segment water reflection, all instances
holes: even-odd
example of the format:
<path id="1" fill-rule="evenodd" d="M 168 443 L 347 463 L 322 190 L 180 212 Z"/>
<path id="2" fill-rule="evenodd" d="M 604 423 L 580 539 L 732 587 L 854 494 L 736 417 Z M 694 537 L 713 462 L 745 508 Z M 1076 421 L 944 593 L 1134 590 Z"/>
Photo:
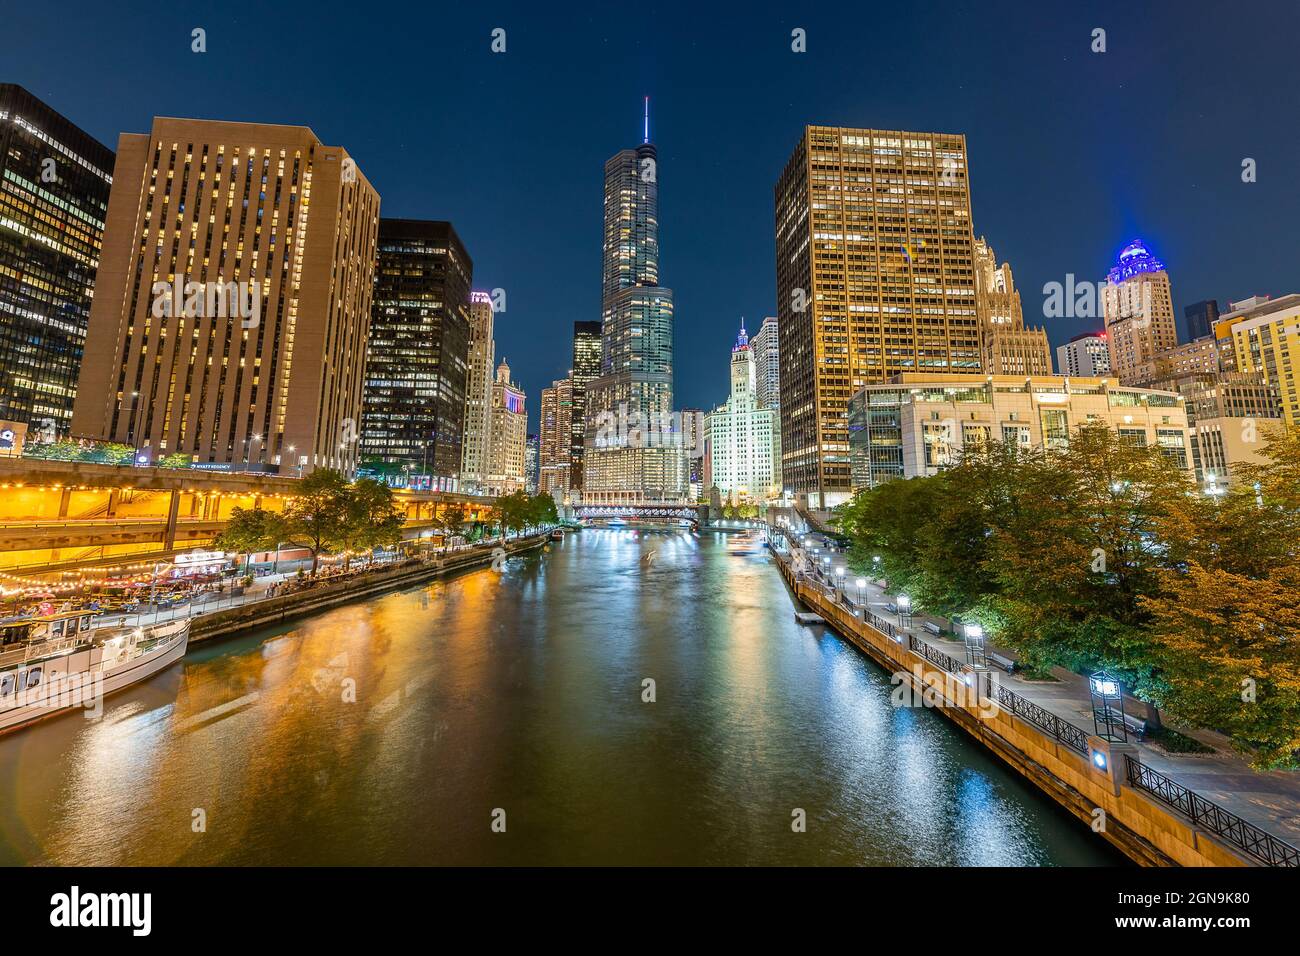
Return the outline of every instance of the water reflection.
<path id="1" fill-rule="evenodd" d="M 0 863 L 583 863 L 1090 864 L 1119 862 L 1101 842 L 980 751 L 938 714 L 892 708 L 888 677 L 833 635 L 796 625 L 789 596 L 766 556 L 731 556 L 714 537 L 626 530 L 585 530 L 535 558 L 512 560 L 502 575 L 487 571 L 338 609 L 283 628 L 200 648 L 164 676 L 111 698 L 100 722 L 72 713 L 0 740 Z M 490 832 L 495 808 L 507 811 L 507 833 Z M 790 829 L 794 809 L 807 812 L 807 833 Z M 655 680 L 656 702 L 641 701 L 645 678 Z"/>

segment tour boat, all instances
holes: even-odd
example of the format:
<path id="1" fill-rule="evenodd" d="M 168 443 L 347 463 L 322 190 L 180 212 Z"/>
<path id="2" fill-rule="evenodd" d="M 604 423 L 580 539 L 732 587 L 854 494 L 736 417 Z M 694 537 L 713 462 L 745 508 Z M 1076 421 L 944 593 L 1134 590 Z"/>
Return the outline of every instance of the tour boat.
<path id="1" fill-rule="evenodd" d="M 95 709 L 106 695 L 147 679 L 180 659 L 186 651 L 191 621 L 184 619 L 146 626 L 98 626 L 97 615 L 84 609 L 35 617 L 0 620 L 0 733 L 79 706 Z"/>
<path id="2" fill-rule="evenodd" d="M 553 540 L 562 540 L 564 537 L 564 531 L 561 529 L 554 529 L 549 536 Z"/>
<path id="3" fill-rule="evenodd" d="M 727 546 L 729 553 L 742 555 L 760 553 L 764 544 L 764 538 L 761 532 L 751 530 L 742 533 L 728 536 L 727 541 Z"/>

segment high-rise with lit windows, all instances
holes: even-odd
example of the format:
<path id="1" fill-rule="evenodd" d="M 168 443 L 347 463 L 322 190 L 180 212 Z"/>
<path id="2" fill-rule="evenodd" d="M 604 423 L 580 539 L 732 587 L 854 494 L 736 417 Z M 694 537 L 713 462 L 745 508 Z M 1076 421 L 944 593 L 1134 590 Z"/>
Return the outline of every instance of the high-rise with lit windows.
<path id="1" fill-rule="evenodd" d="M 1152 255 L 1140 238 L 1122 248 L 1115 266 L 1108 273 L 1102 305 L 1112 370 L 1122 384 L 1141 384 L 1159 378 L 1157 354 L 1177 346 L 1177 334 L 1171 294 L 1170 278 L 1163 263 Z"/>
<path id="2" fill-rule="evenodd" d="M 481 486 L 485 477 L 490 449 L 491 400 L 495 349 L 493 334 L 494 312 L 490 295 L 482 291 L 472 291 L 470 295 L 469 314 L 469 344 L 462 458 L 462 489 L 473 492 Z"/>
<path id="3" fill-rule="evenodd" d="M 581 491 L 583 483 L 583 471 L 587 394 L 590 383 L 600 375 L 602 356 L 602 323 L 598 321 L 580 321 L 573 322 L 572 366 L 570 373 L 573 389 L 570 485 L 572 490 Z"/>
<path id="4" fill-rule="evenodd" d="M 470 291 L 473 263 L 450 222 L 384 218 L 380 223 L 374 302 L 366 380 L 362 451 L 367 459 L 401 464 L 423 484 L 438 490 L 459 490 L 462 464 L 470 341 Z"/>
<path id="5" fill-rule="evenodd" d="M 1020 293 L 1016 288 L 1009 263 L 998 264 L 995 252 L 983 236 L 974 243 L 976 290 L 976 303 L 981 335 L 981 365 L 983 373 L 997 375 L 1051 375 L 1053 370 L 1050 344 L 1045 330 L 1040 327 L 1025 328 Z"/>
<path id="6" fill-rule="evenodd" d="M 29 424 L 32 440 L 66 434 L 70 424 L 101 251 L 115 154 L 18 85 L 0 84 L 0 419 Z"/>
<path id="7" fill-rule="evenodd" d="M 156 118 L 149 133 L 120 136 L 95 296 L 71 427 L 74 434 L 134 444 L 139 461 L 178 455 L 202 466 L 301 473 L 320 467 L 355 471 L 379 220 L 379 196 L 344 149 L 325 145 L 306 127 Z"/>
<path id="8" fill-rule="evenodd" d="M 642 145 L 617 152 L 605 165 L 601 375 L 589 383 L 584 413 L 583 500 L 622 503 L 681 500 L 685 494 L 685 465 L 680 432 L 673 428 L 673 291 L 660 285 L 658 230 L 658 186 L 660 170 L 655 146 L 649 142 L 648 119 Z"/>
<path id="9" fill-rule="evenodd" d="M 776 266 L 780 356 L 782 481 L 801 503 L 826 509 L 847 500 L 852 491 L 847 412 L 849 400 L 860 388 L 899 373 L 971 373 L 981 371 L 980 330 L 977 317 L 967 151 L 964 135 L 807 126 L 775 187 Z"/>

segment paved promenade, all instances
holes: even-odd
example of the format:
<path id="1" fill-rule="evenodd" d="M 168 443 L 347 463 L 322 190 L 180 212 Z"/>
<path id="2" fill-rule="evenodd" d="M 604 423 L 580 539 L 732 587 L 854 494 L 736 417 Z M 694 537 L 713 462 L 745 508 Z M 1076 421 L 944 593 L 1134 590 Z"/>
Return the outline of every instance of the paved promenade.
<path id="1" fill-rule="evenodd" d="M 1295 845 L 1300 847 L 1300 772 L 1253 770 L 1231 750 L 1226 738 L 1214 732 L 1198 730 L 1189 734 L 1215 748 L 1215 754 L 1197 755 L 1170 754 L 1154 744 L 1134 740 L 1142 763 L 1246 820 Z M 1000 684 L 1092 735 L 1094 731 L 1091 702 L 1086 678 L 1057 669 L 1064 679 L 1057 681 L 1028 681 L 998 669 Z M 967 653 L 963 642 L 936 636 L 923 628 L 927 621 L 943 626 L 946 620 L 915 614 L 909 627 L 901 627 L 900 618 L 886 606 L 897 602 L 877 582 L 868 580 L 860 598 L 874 614 L 948 655 L 964 661 Z M 845 575 L 846 586 L 840 589 L 842 603 L 851 608 L 860 607 L 856 576 Z M 988 651 L 1015 660 L 1015 653 L 989 644 Z M 811 563 L 798 547 L 793 552 L 796 561 L 802 560 L 805 571 Z M 819 567 L 814 573 L 824 584 L 832 583 Z M 844 554 L 835 555 L 831 566 L 843 565 Z M 825 551 L 823 540 L 815 543 Z"/>

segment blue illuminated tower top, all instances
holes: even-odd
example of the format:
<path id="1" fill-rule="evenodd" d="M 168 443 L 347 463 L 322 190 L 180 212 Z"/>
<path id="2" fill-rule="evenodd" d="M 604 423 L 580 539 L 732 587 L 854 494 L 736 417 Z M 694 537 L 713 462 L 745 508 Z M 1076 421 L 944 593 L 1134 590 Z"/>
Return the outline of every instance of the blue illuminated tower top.
<path id="1" fill-rule="evenodd" d="M 1115 266 L 1109 272 L 1108 277 L 1110 284 L 1117 284 L 1141 273 L 1160 272 L 1165 270 L 1165 264 L 1151 255 L 1142 240 L 1134 239 L 1121 250 Z"/>

